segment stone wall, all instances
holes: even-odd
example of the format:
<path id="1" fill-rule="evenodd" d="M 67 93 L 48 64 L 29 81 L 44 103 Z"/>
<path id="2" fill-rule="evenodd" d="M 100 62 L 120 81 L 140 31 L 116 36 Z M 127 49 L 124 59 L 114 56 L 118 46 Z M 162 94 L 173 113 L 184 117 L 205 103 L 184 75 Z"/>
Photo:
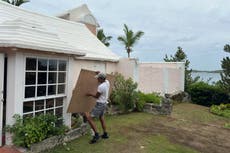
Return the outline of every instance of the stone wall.
<path id="1" fill-rule="evenodd" d="M 161 105 L 157 105 L 152 103 L 146 103 L 144 106 L 144 110 L 142 111 L 146 112 L 151 113 L 155 115 L 170 115 L 172 111 L 172 106 L 173 108 L 172 101 L 170 99 L 166 98 L 165 97 L 162 101 Z"/>

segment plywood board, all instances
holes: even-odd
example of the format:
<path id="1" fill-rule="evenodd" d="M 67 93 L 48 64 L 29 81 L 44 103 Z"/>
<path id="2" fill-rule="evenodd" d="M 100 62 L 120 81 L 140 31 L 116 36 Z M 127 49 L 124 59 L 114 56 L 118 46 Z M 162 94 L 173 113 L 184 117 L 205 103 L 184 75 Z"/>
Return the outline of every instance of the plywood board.
<path id="1" fill-rule="evenodd" d="M 97 75 L 95 71 L 86 70 L 82 69 L 81 71 L 75 87 L 73 91 L 72 96 L 67 112 L 70 113 L 90 112 L 91 112 L 96 103 L 96 99 L 95 98 L 86 96 L 86 93 L 95 93 L 97 92 L 98 82 L 96 78 L 93 76 Z M 115 79 L 116 78 L 112 75 L 108 75 L 107 73 L 107 80 L 109 80 L 110 84 L 110 92 L 111 94 L 113 84 Z"/>

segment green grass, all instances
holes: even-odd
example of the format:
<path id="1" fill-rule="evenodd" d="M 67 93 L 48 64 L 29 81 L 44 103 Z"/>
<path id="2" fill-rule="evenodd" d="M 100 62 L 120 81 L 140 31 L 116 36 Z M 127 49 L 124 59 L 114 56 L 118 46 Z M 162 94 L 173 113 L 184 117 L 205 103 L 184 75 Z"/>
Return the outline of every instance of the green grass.
<path id="1" fill-rule="evenodd" d="M 154 153 L 152 152 L 157 153 L 197 153 L 197 151 L 195 151 L 189 148 L 179 145 L 171 143 L 167 138 L 168 137 L 166 137 L 162 135 L 159 135 L 151 137 L 146 140 L 147 144 L 147 150 L 145 150 L 149 153 Z"/>
<path id="2" fill-rule="evenodd" d="M 188 103 L 183 103 L 185 104 L 179 104 L 175 106 L 174 105 L 172 116 L 176 118 L 181 119 L 194 123 L 208 123 L 222 120 L 224 121 L 228 121 L 230 120 L 223 117 L 213 114 L 209 112 L 209 107 L 206 107 L 192 104 Z"/>
<path id="3" fill-rule="evenodd" d="M 89 134 L 70 142 L 65 145 L 61 145 L 49 151 L 46 151 L 46 153 L 104 153 L 197 153 L 197 152 L 189 148 L 182 145 L 172 143 L 166 136 L 153 134 L 148 134 L 140 132 L 135 131 L 133 128 L 137 129 L 143 125 L 148 125 L 149 122 L 154 119 L 158 119 L 158 116 L 154 116 L 150 114 L 142 113 L 133 113 L 129 114 L 116 116 L 106 116 L 106 119 L 108 127 L 110 138 L 106 140 L 100 140 L 98 143 L 91 145 L 88 143 L 91 138 Z M 98 127 L 100 127 L 98 120 L 97 122 Z M 101 128 L 98 129 L 102 132 Z"/>

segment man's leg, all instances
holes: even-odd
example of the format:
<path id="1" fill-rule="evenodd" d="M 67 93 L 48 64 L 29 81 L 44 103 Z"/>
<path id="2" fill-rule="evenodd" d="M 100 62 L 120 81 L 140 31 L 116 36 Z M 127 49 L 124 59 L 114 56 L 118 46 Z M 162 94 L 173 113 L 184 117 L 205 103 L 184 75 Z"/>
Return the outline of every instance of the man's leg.
<path id="1" fill-rule="evenodd" d="M 104 118 L 104 115 L 103 115 L 99 117 L 101 123 L 102 129 L 103 127 L 103 132 L 104 132 L 102 136 L 102 138 L 106 139 L 109 138 L 109 137 L 106 130 L 106 126 Z"/>
<path id="2" fill-rule="evenodd" d="M 92 145 L 92 143 L 96 143 L 97 141 L 100 137 L 98 131 L 97 133 L 97 129 L 95 123 L 94 123 L 92 118 L 88 112 L 86 113 L 84 113 L 88 121 L 88 122 L 93 130 L 95 134 L 93 138 L 90 142 Z"/>
<path id="3" fill-rule="evenodd" d="M 97 133 L 97 129 L 95 123 L 94 123 L 92 118 L 88 112 L 86 112 L 87 113 L 84 113 L 86 118 L 87 118 L 88 123 L 89 122 L 91 128 L 93 129 L 94 133 Z"/>
<path id="4" fill-rule="evenodd" d="M 99 117 L 101 123 L 102 129 L 103 127 L 103 132 L 106 132 L 106 126 L 104 118 L 104 115 Z"/>

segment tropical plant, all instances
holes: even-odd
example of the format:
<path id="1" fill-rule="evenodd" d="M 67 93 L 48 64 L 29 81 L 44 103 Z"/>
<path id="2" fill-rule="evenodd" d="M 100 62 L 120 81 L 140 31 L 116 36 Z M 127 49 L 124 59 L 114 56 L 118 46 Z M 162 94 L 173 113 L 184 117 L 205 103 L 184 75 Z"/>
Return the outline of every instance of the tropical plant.
<path id="1" fill-rule="evenodd" d="M 193 79 L 191 75 L 192 71 L 193 70 L 189 69 L 189 66 L 190 62 L 187 58 L 187 56 L 181 47 L 179 46 L 176 53 L 175 53 L 173 57 L 171 54 L 169 58 L 168 55 L 165 55 L 164 61 L 167 62 L 185 62 L 185 91 L 187 91 L 189 86 L 193 83 L 197 82 L 198 81 L 200 77 L 197 77 Z"/>
<path id="2" fill-rule="evenodd" d="M 11 126 L 7 125 L 6 130 L 13 134 L 13 143 L 18 146 L 29 147 L 34 143 L 39 142 L 49 137 L 56 135 L 63 135 L 67 129 L 68 128 L 61 123 L 60 125 L 60 118 L 59 120 L 56 116 L 49 114 L 36 116 L 34 117 L 28 117 L 22 118 L 20 115 L 16 114 L 13 118 L 15 119 L 15 123 Z"/>
<path id="3" fill-rule="evenodd" d="M 137 93 L 136 88 L 137 90 L 137 83 L 134 83 L 132 79 L 131 78 L 127 79 L 123 78 L 125 77 L 120 74 L 117 74 L 115 78 L 114 87 L 110 97 L 112 104 L 118 105 L 121 110 L 122 111 L 126 113 L 133 110 L 135 106 L 135 104 L 137 100 Z"/>
<path id="4" fill-rule="evenodd" d="M 97 33 L 97 37 L 104 45 L 108 47 L 109 45 L 110 47 L 110 43 L 109 42 L 112 38 L 112 36 L 105 36 L 103 29 L 99 29 Z"/>
<path id="5" fill-rule="evenodd" d="M 13 5 L 18 6 L 23 5 L 21 4 L 31 1 L 29 0 L 1 0 Z"/>
<path id="6" fill-rule="evenodd" d="M 230 94 L 230 59 L 229 57 L 225 57 L 221 62 L 221 66 L 223 70 L 223 72 L 221 74 L 221 78 L 220 82 L 221 86 L 224 90 Z M 224 46 L 224 51 L 230 53 L 230 44 L 229 46 L 228 44 Z"/>
<path id="7" fill-rule="evenodd" d="M 119 36 L 117 39 L 126 46 L 125 47 L 125 48 L 128 54 L 128 58 L 130 58 L 130 54 L 133 50 L 132 48 L 137 42 L 144 34 L 145 33 L 141 31 L 137 31 L 135 34 L 132 30 L 131 31 L 125 23 L 124 26 L 124 30 L 123 28 L 124 34 L 123 36 Z"/>

